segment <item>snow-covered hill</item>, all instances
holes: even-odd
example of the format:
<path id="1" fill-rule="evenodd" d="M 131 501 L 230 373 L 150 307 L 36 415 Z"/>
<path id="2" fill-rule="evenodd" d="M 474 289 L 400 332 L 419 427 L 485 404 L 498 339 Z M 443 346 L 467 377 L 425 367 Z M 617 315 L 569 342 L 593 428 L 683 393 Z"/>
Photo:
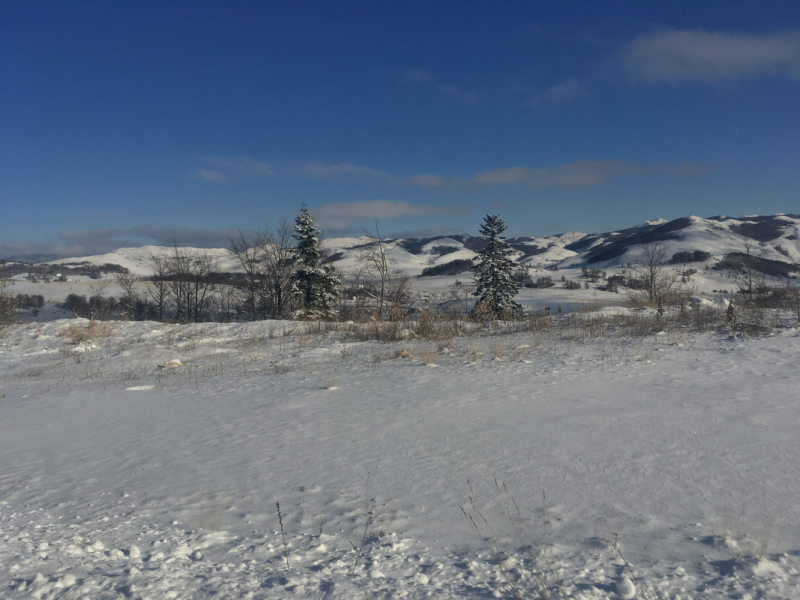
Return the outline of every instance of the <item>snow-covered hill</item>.
<path id="1" fill-rule="evenodd" d="M 520 263 L 534 268 L 555 267 L 564 269 L 587 266 L 603 269 L 618 267 L 635 261 L 639 244 L 661 240 L 668 246 L 669 256 L 680 252 L 709 254 L 699 263 L 712 265 L 731 253 L 743 252 L 746 244 L 750 244 L 754 254 L 760 258 L 786 264 L 789 270 L 796 270 L 800 259 L 800 215 L 769 215 L 735 218 L 721 216 L 706 218 L 691 216 L 669 221 L 658 219 L 624 230 L 591 234 L 572 232 L 542 237 L 516 237 L 508 240 L 516 251 L 514 258 Z M 389 257 L 394 269 L 408 275 L 419 275 L 424 269 L 460 260 L 474 259 L 481 246 L 480 238 L 464 234 L 420 239 L 396 239 L 389 243 Z M 49 264 L 71 264 L 88 263 L 96 265 L 113 264 L 123 266 L 138 275 L 145 276 L 151 273 L 148 261 L 153 254 L 167 255 L 174 250 L 168 247 L 146 246 L 135 248 L 121 248 L 108 254 L 60 259 Z M 367 237 L 330 239 L 322 242 L 340 271 L 356 267 L 359 253 L 370 241 Z M 227 248 L 199 250 L 218 260 L 223 271 L 237 272 L 240 268 L 237 261 Z"/>
<path id="2" fill-rule="evenodd" d="M 99 266 L 110 264 L 118 265 L 127 268 L 131 273 L 141 276 L 148 276 L 152 274 L 150 260 L 151 256 L 169 256 L 175 248 L 160 246 L 148 245 L 140 247 L 121 248 L 110 253 L 81 257 L 69 257 L 47 262 L 43 264 L 72 266 L 87 263 Z M 219 261 L 220 266 L 223 271 L 234 272 L 239 270 L 238 262 L 228 249 L 220 248 L 197 250 L 202 252 Z"/>

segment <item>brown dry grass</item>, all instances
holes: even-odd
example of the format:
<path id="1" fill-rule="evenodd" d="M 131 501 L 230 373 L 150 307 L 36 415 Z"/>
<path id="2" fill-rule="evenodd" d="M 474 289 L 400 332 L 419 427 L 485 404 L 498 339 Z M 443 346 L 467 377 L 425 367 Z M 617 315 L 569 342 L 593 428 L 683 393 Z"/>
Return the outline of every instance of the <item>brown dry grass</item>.
<path id="1" fill-rule="evenodd" d="M 59 333 L 59 336 L 67 339 L 76 345 L 86 343 L 93 342 L 110 336 L 113 332 L 113 328 L 110 323 L 91 320 L 87 327 L 80 323 L 73 323 Z"/>

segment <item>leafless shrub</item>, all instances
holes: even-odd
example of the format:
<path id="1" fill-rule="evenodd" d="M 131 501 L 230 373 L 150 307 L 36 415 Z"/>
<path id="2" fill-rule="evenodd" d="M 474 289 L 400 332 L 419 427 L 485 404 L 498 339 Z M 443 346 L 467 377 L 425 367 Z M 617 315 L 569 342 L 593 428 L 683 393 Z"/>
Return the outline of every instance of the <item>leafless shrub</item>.
<path id="1" fill-rule="evenodd" d="M 269 366 L 270 364 L 270 370 L 275 374 L 285 374 L 291 371 L 291 366 L 285 365 L 283 361 L 275 361 L 270 361 Z"/>
<path id="2" fill-rule="evenodd" d="M 138 367 L 128 364 L 122 367 L 120 372 L 119 379 L 121 383 L 129 383 L 141 380 L 147 373 L 147 367 Z"/>
<path id="3" fill-rule="evenodd" d="M 45 371 L 43 367 L 39 366 L 34 366 L 19 373 L 19 377 L 27 377 L 37 379 L 42 377 L 45 375 Z"/>
<path id="4" fill-rule="evenodd" d="M 84 359 L 84 352 L 80 350 L 73 348 L 63 347 L 59 349 L 59 354 L 62 358 L 67 359 L 71 359 L 77 364 L 81 364 Z"/>

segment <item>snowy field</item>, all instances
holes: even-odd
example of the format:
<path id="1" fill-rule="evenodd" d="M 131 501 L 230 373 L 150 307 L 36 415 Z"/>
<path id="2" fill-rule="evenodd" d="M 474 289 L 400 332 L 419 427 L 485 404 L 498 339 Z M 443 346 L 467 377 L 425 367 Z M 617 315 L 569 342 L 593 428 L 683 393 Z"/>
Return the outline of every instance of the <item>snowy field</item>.
<path id="1" fill-rule="evenodd" d="M 0 598 L 488 598 L 512 596 L 593 599 L 800 598 L 800 339 L 797 328 L 781 327 L 768 335 L 744 336 L 720 329 L 698 334 L 676 328 L 635 337 L 619 331 L 582 338 L 552 331 L 486 332 L 437 340 L 413 339 L 384 343 L 301 323 L 170 325 L 146 322 L 105 324 L 92 343 L 75 344 L 60 334 L 87 321 L 72 319 L 17 326 L 3 333 L 0 345 Z M 462 509 L 477 523 L 476 534 Z M 280 502 L 283 536 L 275 504 Z"/>

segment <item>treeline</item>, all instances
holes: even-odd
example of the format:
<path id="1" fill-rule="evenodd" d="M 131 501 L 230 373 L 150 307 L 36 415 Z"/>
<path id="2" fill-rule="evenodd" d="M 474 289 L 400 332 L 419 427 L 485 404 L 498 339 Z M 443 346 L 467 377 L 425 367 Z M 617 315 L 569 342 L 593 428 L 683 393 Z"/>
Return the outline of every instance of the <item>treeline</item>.
<path id="1" fill-rule="evenodd" d="M 44 307 L 45 301 L 43 295 L 23 294 L 16 294 L 16 305 L 18 309 L 27 310 L 33 309 L 38 310 Z"/>
<path id="2" fill-rule="evenodd" d="M 449 262 L 424 268 L 419 276 L 442 276 L 457 275 L 463 272 L 474 269 L 474 264 L 472 259 L 457 259 Z"/>
<path id="3" fill-rule="evenodd" d="M 62 306 L 78 316 L 93 319 L 151 320 L 180 323 L 216 321 L 220 322 L 299 318 L 325 318 L 390 320 L 404 317 L 414 310 L 408 278 L 394 271 L 388 258 L 388 242 L 376 231 L 369 244 L 357 254 L 354 267 L 340 276 L 333 275 L 332 257 L 318 246 L 318 232 L 310 215 L 303 213 L 295 226 L 286 220 L 274 228 L 266 228 L 249 237 L 240 232 L 238 237 L 231 240 L 231 251 L 241 267 L 241 273 L 222 272 L 218 260 L 203 250 L 174 247 L 168 255 L 150 255 L 146 261 L 151 273 L 142 279 L 128 272 L 114 274 L 121 291 L 116 297 L 107 297 L 98 286 L 89 297 L 71 293 Z M 311 240 L 311 249 L 304 250 L 300 242 Z"/>
<path id="4" fill-rule="evenodd" d="M 125 270 L 114 274 L 115 281 L 122 291 L 115 297 L 107 297 L 99 287 L 89 296 L 70 294 L 62 305 L 79 317 L 103 319 L 150 320 L 179 323 L 290 318 L 298 307 L 297 297 L 292 293 L 292 277 L 296 262 L 291 223 L 284 222 L 275 229 L 266 229 L 249 239 L 240 233 L 239 238 L 231 240 L 232 251 L 242 267 L 242 273 L 221 272 L 219 261 L 206 251 L 189 248 L 174 247 L 168 255 L 151 254 L 146 261 L 151 274 L 142 279 Z"/>
<path id="5" fill-rule="evenodd" d="M 241 284 L 241 276 L 220 271 L 219 261 L 203 250 L 174 247 L 169 255 L 151 255 L 147 260 L 151 273 L 143 282 L 132 273 L 117 273 L 114 278 L 122 291 L 116 298 L 106 298 L 96 295 L 85 299 L 79 297 L 66 307 L 80 316 L 119 318 L 127 320 L 155 320 L 181 323 L 215 321 L 230 321 L 238 317 L 236 291 Z"/>
<path id="6" fill-rule="evenodd" d="M 86 262 L 78 263 L 46 264 L 36 264 L 16 262 L 12 263 L 0 263 L 0 279 L 10 279 L 19 275 L 29 275 L 34 282 L 40 279 L 46 282 L 60 278 L 65 279 L 71 276 L 84 276 L 94 279 L 101 279 L 103 274 L 128 273 L 128 269 L 119 265 L 108 263 L 101 265 L 97 265 Z"/>

